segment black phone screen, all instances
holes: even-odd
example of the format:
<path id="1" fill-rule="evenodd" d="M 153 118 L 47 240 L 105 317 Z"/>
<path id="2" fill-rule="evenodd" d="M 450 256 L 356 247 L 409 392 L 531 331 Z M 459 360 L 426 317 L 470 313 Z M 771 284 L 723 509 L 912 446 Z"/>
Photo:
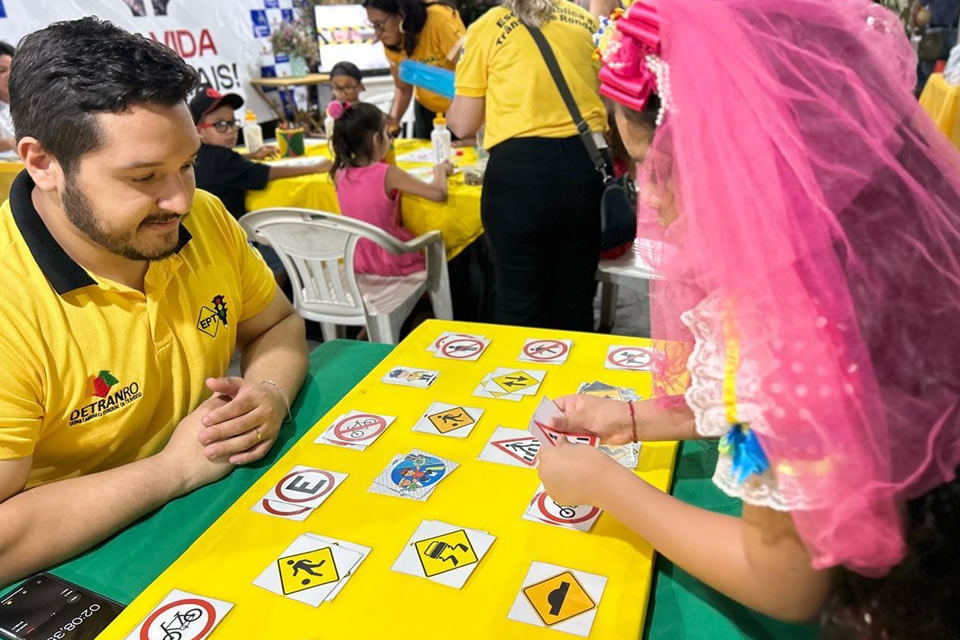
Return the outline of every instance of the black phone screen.
<path id="1" fill-rule="evenodd" d="M 9 640 L 93 640 L 125 608 L 118 603 L 77 586 L 47 573 L 41 573 L 30 578 L 15 590 L 0 599 L 0 637 Z"/>

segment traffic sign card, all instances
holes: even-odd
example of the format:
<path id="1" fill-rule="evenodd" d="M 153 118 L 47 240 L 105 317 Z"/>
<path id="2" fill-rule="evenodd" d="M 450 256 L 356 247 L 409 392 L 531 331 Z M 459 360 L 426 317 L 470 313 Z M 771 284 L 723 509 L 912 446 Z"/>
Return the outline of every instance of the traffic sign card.
<path id="1" fill-rule="evenodd" d="M 396 418 L 392 416 L 360 411 L 352 411 L 347 414 L 339 416 L 314 442 L 324 444 L 330 444 L 362 451 L 376 441 Z"/>
<path id="2" fill-rule="evenodd" d="M 518 358 L 521 361 L 548 364 L 563 364 L 569 356 L 574 340 L 543 339 L 529 339 L 525 343 Z"/>
<path id="3" fill-rule="evenodd" d="M 348 578 L 367 554 L 355 548 L 350 548 L 332 539 L 321 538 L 310 535 L 301 535 L 272 563 L 253 581 L 255 585 L 291 599 L 316 607 L 325 600 L 332 599 L 339 584 Z"/>
<path id="4" fill-rule="evenodd" d="M 480 454 L 479 459 L 484 461 L 526 468 L 532 468 L 536 466 L 541 442 L 527 431 L 498 426 Z"/>
<path id="5" fill-rule="evenodd" d="M 483 531 L 460 527 L 442 522 L 429 520 L 421 522 L 392 567 L 395 571 L 429 579 L 451 587 L 462 588 L 465 583 L 494 542 L 495 537 Z"/>
<path id="6" fill-rule="evenodd" d="M 478 397 L 499 398 L 517 401 L 521 400 L 523 396 L 536 396 L 547 372 L 525 369 L 505 368 L 501 367 L 484 377 L 481 383 L 475 390 L 473 395 Z"/>
<path id="7" fill-rule="evenodd" d="M 347 474 L 299 465 L 289 472 L 252 507 L 253 511 L 292 520 L 301 521 L 308 517 L 311 511 L 321 505 L 346 478 Z"/>
<path id="8" fill-rule="evenodd" d="M 520 590 L 508 615 L 509 619 L 585 637 L 589 636 L 607 581 L 606 577 L 540 562 L 533 562 L 523 582 Z"/>
<path id="9" fill-rule="evenodd" d="M 462 405 L 434 402 L 427 410 L 413 428 L 413 431 L 458 438 L 464 438 L 468 437 L 481 418 L 484 410 L 479 408 L 466 407 Z"/>
<path id="10" fill-rule="evenodd" d="M 230 603 L 177 590 L 173 590 L 127 637 L 126 640 L 168 640 L 173 637 L 182 640 L 202 640 L 208 637 L 234 605 Z"/>
<path id="11" fill-rule="evenodd" d="M 541 484 L 535 493 L 522 519 L 587 532 L 591 529 L 601 513 L 600 508 L 589 505 L 561 505 L 548 496 Z"/>

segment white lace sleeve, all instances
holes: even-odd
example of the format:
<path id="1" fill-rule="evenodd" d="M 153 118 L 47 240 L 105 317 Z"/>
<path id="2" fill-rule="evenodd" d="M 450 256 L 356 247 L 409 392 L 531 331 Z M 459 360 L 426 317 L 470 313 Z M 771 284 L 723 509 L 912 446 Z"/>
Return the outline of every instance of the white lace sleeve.
<path id="1" fill-rule="evenodd" d="M 691 380 L 685 395 L 686 403 L 694 413 L 696 431 L 701 437 L 718 438 L 727 433 L 731 426 L 727 420 L 723 397 L 725 358 L 724 345 L 714 331 L 714 327 L 722 326 L 722 314 L 719 296 L 709 296 L 693 309 L 684 313 L 681 319 L 695 336 L 695 346 L 688 360 L 688 368 Z M 738 483 L 732 469 L 731 454 L 720 452 L 712 481 L 726 494 L 753 505 L 768 507 L 780 511 L 789 511 L 790 507 L 778 487 L 776 478 L 772 470 L 768 468 L 762 475 L 752 475 L 742 483 Z M 765 406 L 769 404 L 762 392 L 763 372 L 756 368 L 757 359 L 751 359 L 749 353 L 740 353 L 741 365 L 737 393 L 737 410 L 739 418 L 746 423 L 760 427 L 758 431 L 763 432 Z"/>

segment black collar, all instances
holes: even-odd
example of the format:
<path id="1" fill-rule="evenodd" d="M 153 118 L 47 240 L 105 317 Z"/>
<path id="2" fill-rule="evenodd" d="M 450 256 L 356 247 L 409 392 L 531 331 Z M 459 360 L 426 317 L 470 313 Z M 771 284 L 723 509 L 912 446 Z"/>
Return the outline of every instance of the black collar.
<path id="1" fill-rule="evenodd" d="M 77 289 L 97 284 L 95 280 L 65 252 L 49 231 L 33 205 L 32 192 L 35 185 L 25 169 L 15 179 L 10 192 L 10 204 L 14 220 L 36 263 L 58 294 L 63 295 Z M 193 238 L 182 222 L 179 229 L 179 239 L 176 249 L 178 253 Z"/>

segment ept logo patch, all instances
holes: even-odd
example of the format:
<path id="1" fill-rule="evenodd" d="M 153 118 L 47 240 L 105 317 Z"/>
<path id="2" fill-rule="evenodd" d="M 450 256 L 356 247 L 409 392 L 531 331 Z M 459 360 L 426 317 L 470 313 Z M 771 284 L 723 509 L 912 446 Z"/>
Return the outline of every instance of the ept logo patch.
<path id="1" fill-rule="evenodd" d="M 228 327 L 228 313 L 226 301 L 224 295 L 216 295 L 211 302 L 212 308 L 205 305 L 201 307 L 197 325 L 198 330 L 212 337 L 216 337 L 221 324 Z"/>

